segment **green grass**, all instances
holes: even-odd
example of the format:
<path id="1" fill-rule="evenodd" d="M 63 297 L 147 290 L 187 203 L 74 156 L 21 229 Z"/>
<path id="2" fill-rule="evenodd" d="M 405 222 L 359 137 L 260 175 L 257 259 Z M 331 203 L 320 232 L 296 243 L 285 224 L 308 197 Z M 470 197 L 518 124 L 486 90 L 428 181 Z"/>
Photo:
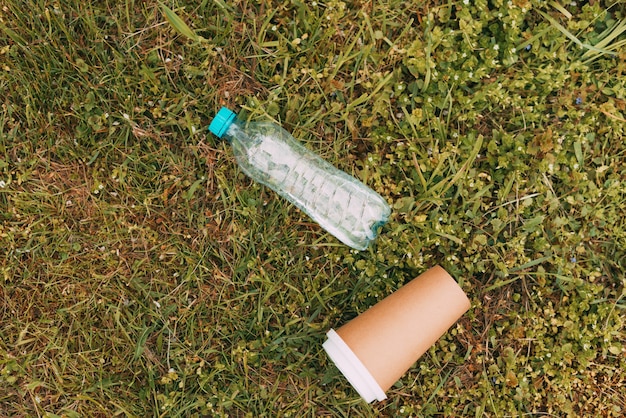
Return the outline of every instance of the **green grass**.
<path id="1" fill-rule="evenodd" d="M 66 0 L 60 2 L 7 0 L 0 7 L 0 406 L 0 416 L 128 417 L 227 416 L 475 416 L 623 416 L 626 410 L 625 270 L 626 266 L 626 142 L 625 10 L 622 3 L 596 1 L 583 4 L 532 1 L 326 2 L 170 1 L 164 3 Z M 253 119 L 274 119 L 330 162 L 365 181 L 393 205 L 392 218 L 370 250 L 352 252 L 275 194 L 240 173 L 228 146 L 205 132 L 211 117 L 222 104 L 234 107 Z M 367 406 L 328 360 L 321 347 L 327 328 L 338 327 L 436 263 L 455 275 L 472 300 L 472 309 L 388 392 L 388 400 Z"/>

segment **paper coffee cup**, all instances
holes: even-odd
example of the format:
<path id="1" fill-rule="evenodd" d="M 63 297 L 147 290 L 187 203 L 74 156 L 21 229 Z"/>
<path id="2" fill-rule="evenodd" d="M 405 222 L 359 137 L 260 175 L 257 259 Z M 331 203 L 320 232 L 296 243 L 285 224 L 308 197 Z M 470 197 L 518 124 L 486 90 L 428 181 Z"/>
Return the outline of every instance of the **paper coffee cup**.
<path id="1" fill-rule="evenodd" d="M 331 329 L 327 334 L 328 338 L 323 347 L 333 362 L 367 403 L 386 399 L 385 393 L 470 307 L 470 303 L 466 295 L 453 278 L 439 265 L 425 272 L 363 313 L 336 330 Z"/>

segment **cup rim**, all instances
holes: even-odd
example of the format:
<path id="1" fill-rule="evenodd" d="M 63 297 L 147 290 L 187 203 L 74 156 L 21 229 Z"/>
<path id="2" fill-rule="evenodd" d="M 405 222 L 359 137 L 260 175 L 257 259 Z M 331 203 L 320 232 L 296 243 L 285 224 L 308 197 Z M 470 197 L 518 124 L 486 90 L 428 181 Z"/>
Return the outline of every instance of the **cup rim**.
<path id="1" fill-rule="evenodd" d="M 364 400 L 369 403 L 375 400 L 381 401 L 387 398 L 385 393 L 372 375 L 362 362 L 334 329 L 330 329 L 327 333 L 328 340 L 322 346 L 332 361 Z"/>

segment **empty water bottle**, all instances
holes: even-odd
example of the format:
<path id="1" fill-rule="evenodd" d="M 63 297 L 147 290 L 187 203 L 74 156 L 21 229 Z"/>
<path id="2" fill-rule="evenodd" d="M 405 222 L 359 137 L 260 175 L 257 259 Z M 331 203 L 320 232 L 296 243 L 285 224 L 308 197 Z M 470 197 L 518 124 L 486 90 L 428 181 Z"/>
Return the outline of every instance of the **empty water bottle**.
<path id="1" fill-rule="evenodd" d="M 271 122 L 246 123 L 237 119 L 235 113 L 224 107 L 216 114 L 208 129 L 219 138 L 226 137 L 230 143 L 237 161 L 244 173 L 254 180 L 269 187 L 298 207 L 322 227 L 346 245 L 359 250 L 364 250 L 372 240 L 376 238 L 379 228 L 387 222 L 391 210 L 383 198 L 367 186 L 355 178 L 336 168 L 299 143 L 283 128 Z"/>

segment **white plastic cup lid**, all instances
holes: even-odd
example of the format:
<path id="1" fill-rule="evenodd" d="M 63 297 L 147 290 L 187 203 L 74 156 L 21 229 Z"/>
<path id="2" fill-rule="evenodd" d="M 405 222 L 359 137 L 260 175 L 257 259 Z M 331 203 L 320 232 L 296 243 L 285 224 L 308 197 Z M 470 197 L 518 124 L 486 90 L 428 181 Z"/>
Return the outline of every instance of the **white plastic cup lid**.
<path id="1" fill-rule="evenodd" d="M 364 400 L 369 403 L 375 400 L 381 401 L 387 398 L 383 390 L 365 366 L 338 334 L 331 328 L 327 333 L 328 340 L 322 346 L 332 361 Z"/>

